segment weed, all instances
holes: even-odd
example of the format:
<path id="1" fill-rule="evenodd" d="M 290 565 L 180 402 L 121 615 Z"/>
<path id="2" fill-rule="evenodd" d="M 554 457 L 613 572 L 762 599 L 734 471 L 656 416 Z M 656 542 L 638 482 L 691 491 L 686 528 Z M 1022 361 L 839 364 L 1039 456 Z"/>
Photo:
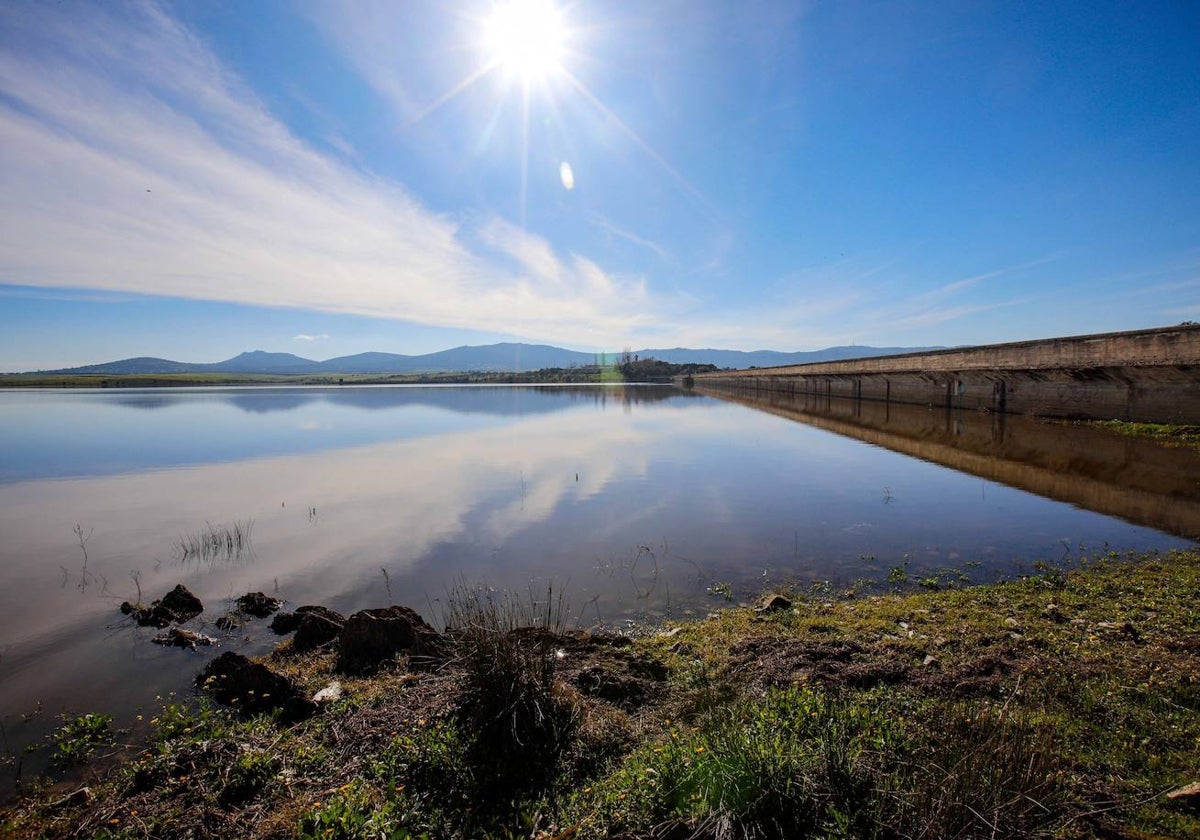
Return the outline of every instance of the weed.
<path id="1" fill-rule="evenodd" d="M 604 781 L 590 802 L 581 798 L 578 803 L 594 812 L 583 817 L 585 824 L 600 815 L 600 821 L 637 831 L 671 818 L 684 818 L 692 824 L 710 826 L 717 836 L 772 838 L 812 836 L 874 837 L 886 808 L 884 775 L 878 769 L 878 756 L 900 739 L 888 720 L 869 709 L 835 699 L 815 690 L 795 688 L 770 691 L 761 701 L 742 702 L 718 711 L 700 728 L 672 725 L 657 744 L 640 749 L 615 775 Z"/>
<path id="2" fill-rule="evenodd" d="M 465 753 L 477 775 L 477 795 L 488 804 L 500 805 L 522 791 L 539 790 L 554 774 L 563 752 L 574 736 L 579 718 L 572 693 L 556 681 L 557 639 L 563 629 L 565 605 L 548 587 L 544 602 L 530 594 L 528 600 L 482 587 L 459 586 L 447 595 L 445 620 L 447 633 L 454 641 L 456 664 L 462 668 L 464 677 L 456 719 L 467 739 Z"/>
<path id="3" fill-rule="evenodd" d="M 254 520 L 239 520 L 228 526 L 214 526 L 207 522 L 205 528 L 197 532 L 183 535 L 177 543 L 176 551 L 181 561 L 196 560 L 207 562 L 239 559 L 246 553 L 252 553 L 251 536 Z"/>
<path id="4" fill-rule="evenodd" d="M 64 721 L 63 725 L 50 736 L 55 747 L 53 760 L 59 767 L 67 767 L 87 761 L 98 746 L 111 744 L 113 734 L 111 730 L 112 715 L 88 713 Z"/>
<path id="5" fill-rule="evenodd" d="M 80 580 L 78 587 L 81 591 L 86 591 L 87 586 L 94 579 L 88 569 L 89 558 L 87 548 L 87 544 L 94 532 L 94 528 L 90 529 L 85 536 L 83 528 L 78 522 L 73 527 L 73 532 L 76 536 L 82 555 L 82 562 Z M 67 576 L 64 568 L 64 583 Z"/>
<path id="6" fill-rule="evenodd" d="M 247 747 L 240 751 L 236 759 L 229 765 L 222 781 L 219 800 L 225 806 L 238 806 L 248 801 L 256 796 L 273 781 L 280 767 L 280 757 L 269 751 Z"/>
<path id="7" fill-rule="evenodd" d="M 907 824 L 908 836 L 923 838 L 949 838 L 982 836 L 1029 837 L 1048 832 L 1061 819 L 1066 805 L 1054 756 L 1053 733 L 1049 727 L 1011 718 L 988 705 L 949 710 L 937 716 L 942 725 L 925 730 L 933 735 L 908 770 L 903 821 Z"/>
<path id="8" fill-rule="evenodd" d="M 361 782 L 353 782 L 343 786 L 323 800 L 316 801 L 300 820 L 295 836 L 304 840 L 358 840 L 362 838 L 383 836 L 401 839 L 413 836 L 408 832 L 399 830 L 391 804 Z"/>
<path id="9" fill-rule="evenodd" d="M 733 601 L 733 592 L 732 587 L 728 582 L 720 581 L 715 581 L 708 586 L 706 591 L 711 595 L 723 597 L 727 601 Z"/>

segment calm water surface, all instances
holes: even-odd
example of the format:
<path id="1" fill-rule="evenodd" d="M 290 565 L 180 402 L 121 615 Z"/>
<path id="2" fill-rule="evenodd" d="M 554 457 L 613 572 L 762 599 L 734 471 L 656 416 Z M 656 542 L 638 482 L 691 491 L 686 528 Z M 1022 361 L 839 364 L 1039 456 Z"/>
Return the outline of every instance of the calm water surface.
<path id="1" fill-rule="evenodd" d="M 1122 477 L 1150 458 L 1126 445 L 1110 456 L 1063 426 L 1045 441 L 1045 428 L 1011 417 L 998 440 L 994 420 L 946 416 L 920 409 L 748 405 L 662 386 L 597 387 L 392 387 L 0 392 L 0 714 L 11 753 L 41 737 L 62 711 L 107 710 L 128 726 L 138 708 L 153 711 L 155 694 L 185 690 L 206 659 L 225 648 L 259 654 L 275 641 L 259 624 L 229 636 L 211 626 L 236 595 L 260 589 L 297 604 L 322 603 L 344 612 L 394 601 L 410 605 L 436 620 L 438 599 L 459 580 L 543 593 L 549 584 L 567 594 L 573 619 L 586 626 L 700 613 L 724 603 L 709 587 L 726 582 L 740 599 L 776 582 L 878 578 L 906 560 L 912 573 L 957 566 L 979 581 L 1076 554 L 1081 546 L 1144 549 L 1188 545 L 1200 491 L 1186 454 L 1167 459 L 1182 472 L 1179 517 L 1160 521 L 1153 491 L 1122 486 Z M 135 598 L 138 582 L 146 601 L 182 582 L 207 605 L 195 627 L 223 639 L 215 651 L 192 653 L 150 645 L 151 631 L 133 627 L 116 611 L 120 601 Z M 206 527 L 252 522 L 252 549 L 234 557 L 182 559 L 179 542 Z M 1103 461 L 1072 478 L 1071 446 Z M 938 453 L 979 438 L 961 463 Z M 933 447 L 903 454 L 902 437 Z"/>

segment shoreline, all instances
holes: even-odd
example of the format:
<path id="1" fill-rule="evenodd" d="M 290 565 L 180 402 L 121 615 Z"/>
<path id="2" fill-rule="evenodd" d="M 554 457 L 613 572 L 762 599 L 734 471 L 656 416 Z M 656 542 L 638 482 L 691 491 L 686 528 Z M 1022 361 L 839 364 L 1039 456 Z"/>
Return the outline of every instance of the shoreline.
<path id="1" fill-rule="evenodd" d="M 6 836 L 178 836 L 191 826 L 203 836 L 451 836 L 625 837 L 718 836 L 718 829 L 780 837 L 814 832 L 846 836 L 939 836 L 952 832 L 1084 836 L 1181 836 L 1200 831 L 1196 794 L 1183 793 L 1200 764 L 1200 633 L 1193 606 L 1200 601 L 1200 552 L 1196 548 L 1159 555 L 1092 557 L 1070 571 L 1044 566 L 1023 579 L 962 588 L 841 597 L 825 591 L 780 593 L 757 610 L 741 605 L 635 637 L 561 631 L 553 600 L 520 602 L 462 590 L 442 634 L 412 624 L 409 647 L 387 665 L 349 659 L 344 633 L 296 656 L 291 650 L 313 642 L 287 641 L 257 665 L 292 686 L 305 715 L 283 708 L 249 717 L 235 713 L 254 693 L 163 704 L 150 740 L 116 766 L 85 775 L 85 783 L 34 788 L 22 802 L 0 812 Z M 81 715 L 58 741 L 80 757 L 117 737 Z"/>

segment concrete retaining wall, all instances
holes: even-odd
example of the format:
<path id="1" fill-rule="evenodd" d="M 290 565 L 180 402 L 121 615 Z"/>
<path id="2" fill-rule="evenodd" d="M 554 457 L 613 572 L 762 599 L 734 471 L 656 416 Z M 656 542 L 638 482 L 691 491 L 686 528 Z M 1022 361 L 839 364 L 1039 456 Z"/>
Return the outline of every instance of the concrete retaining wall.
<path id="1" fill-rule="evenodd" d="M 695 385 L 742 394 L 777 392 L 811 398 L 844 398 L 1077 419 L 1104 419 L 1185 424 L 1200 424 L 1200 325 L 1024 342 L 834 362 L 695 375 Z"/>

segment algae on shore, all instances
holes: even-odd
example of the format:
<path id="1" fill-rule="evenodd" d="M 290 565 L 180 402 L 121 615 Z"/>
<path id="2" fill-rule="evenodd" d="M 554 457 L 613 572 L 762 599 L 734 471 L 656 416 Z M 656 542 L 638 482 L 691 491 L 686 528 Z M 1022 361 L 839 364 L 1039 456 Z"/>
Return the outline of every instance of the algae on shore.
<path id="1" fill-rule="evenodd" d="M 697 837 L 1200 837 L 1196 797 L 1167 795 L 1199 780 L 1200 743 L 1200 552 L 1189 550 L 1159 556 L 1097 557 L 1007 582 L 943 591 L 901 591 L 854 597 L 791 597 L 791 607 L 765 613 L 742 606 L 633 638 L 510 627 L 493 618 L 449 637 L 452 653 L 439 669 L 410 671 L 403 660 L 368 678 L 338 676 L 341 694 L 311 719 L 288 727 L 265 714 L 243 719 L 207 700 L 166 704 L 155 719 L 156 737 L 122 764 L 79 784 L 40 788 L 2 815 L 5 837 Z M 284 651 L 263 661 L 313 695 L 335 677 L 332 652 L 291 656 Z M 532 679 L 518 671 L 532 661 L 539 669 Z"/>

